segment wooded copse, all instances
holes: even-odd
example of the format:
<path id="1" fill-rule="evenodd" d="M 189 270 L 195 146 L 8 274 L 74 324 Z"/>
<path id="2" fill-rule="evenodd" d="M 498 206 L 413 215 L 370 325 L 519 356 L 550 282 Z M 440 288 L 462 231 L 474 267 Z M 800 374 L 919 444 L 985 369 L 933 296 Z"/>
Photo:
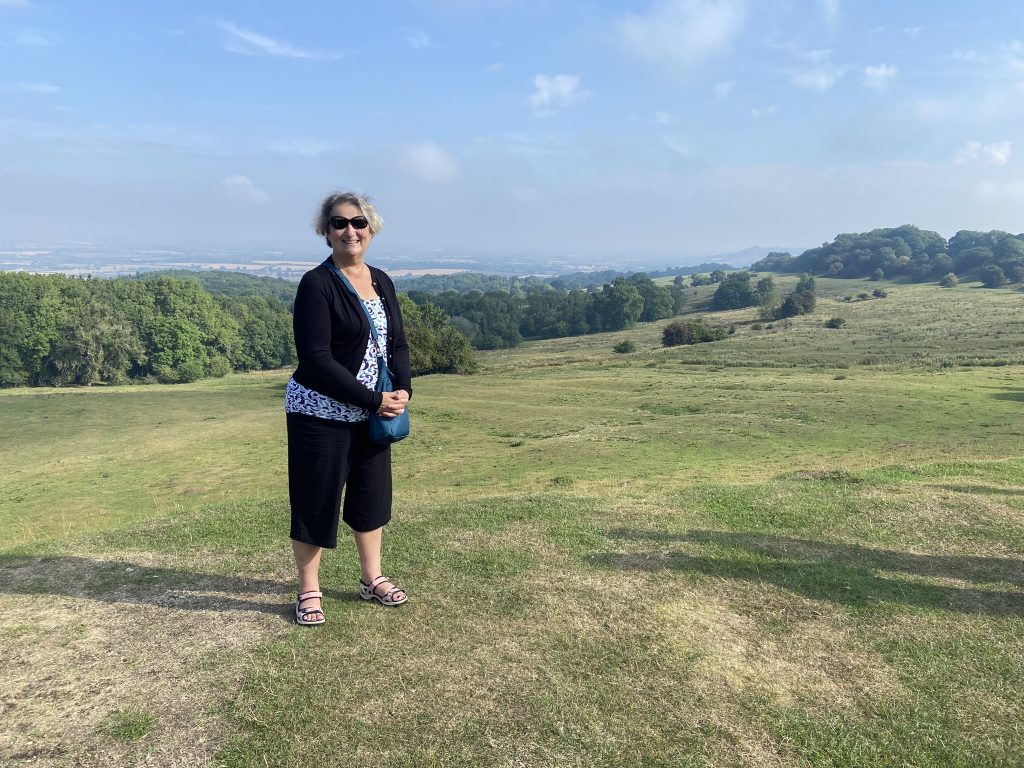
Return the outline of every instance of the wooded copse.
<path id="1" fill-rule="evenodd" d="M 948 240 L 935 232 L 905 225 L 896 228 L 878 229 L 865 233 L 847 233 L 838 235 L 833 242 L 806 251 L 795 257 L 787 253 L 773 253 L 751 266 L 752 270 L 810 274 L 837 278 L 906 279 L 916 282 L 941 281 L 950 274 L 959 279 L 972 273 L 988 287 L 997 287 L 1006 283 L 1024 281 L 1024 234 L 1015 235 L 1001 231 L 984 232 L 961 230 Z"/>
<path id="2" fill-rule="evenodd" d="M 291 302 L 286 303 L 271 295 L 213 295 L 196 280 L 161 276 L 112 280 L 9 272 L 0 272 L 0 386 L 52 386 L 147 382 L 176 383 L 223 375 L 231 371 L 266 370 L 292 365 L 296 360 L 292 329 Z M 410 340 L 414 374 L 473 371 L 475 364 L 469 344 L 438 309 L 417 307 L 405 297 L 400 298 Z M 225 280 L 226 291 L 238 292 L 239 280 Z"/>
<path id="3" fill-rule="evenodd" d="M 563 291 L 547 286 L 529 291 L 525 296 L 517 296 L 505 291 L 482 291 L 431 293 L 410 290 L 409 297 L 419 305 L 433 304 L 441 308 L 452 320 L 453 325 L 478 349 L 496 349 L 516 346 L 526 338 L 552 338 L 626 329 L 638 322 L 646 322 L 669 318 L 681 313 L 685 304 L 685 289 L 680 285 L 658 286 L 646 273 L 636 273 L 627 277 L 618 277 L 596 290 L 587 291 L 576 289 Z"/>

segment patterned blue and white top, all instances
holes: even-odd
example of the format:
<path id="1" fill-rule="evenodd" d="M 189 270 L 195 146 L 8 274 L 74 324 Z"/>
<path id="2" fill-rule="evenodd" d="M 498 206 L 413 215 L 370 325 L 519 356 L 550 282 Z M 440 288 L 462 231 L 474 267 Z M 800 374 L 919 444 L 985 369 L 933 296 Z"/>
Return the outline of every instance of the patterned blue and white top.
<path id="1" fill-rule="evenodd" d="M 297 413 L 327 419 L 349 422 L 357 422 L 366 421 L 370 415 L 368 410 L 349 404 L 340 402 L 298 383 L 290 378 L 286 389 L 285 400 L 285 409 L 287 413 Z M 388 328 L 387 316 L 382 300 L 377 298 L 370 300 L 361 300 L 376 325 L 380 349 L 376 348 L 371 334 L 360 368 L 355 378 L 370 390 L 375 390 L 378 377 L 378 355 L 386 358 L 386 343 Z"/>

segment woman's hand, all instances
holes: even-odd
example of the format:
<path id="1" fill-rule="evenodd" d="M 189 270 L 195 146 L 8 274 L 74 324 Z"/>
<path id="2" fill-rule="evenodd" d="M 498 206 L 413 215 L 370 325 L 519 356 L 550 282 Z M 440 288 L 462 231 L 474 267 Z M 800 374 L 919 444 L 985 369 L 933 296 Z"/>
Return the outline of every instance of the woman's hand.
<path id="1" fill-rule="evenodd" d="M 401 415 L 406 409 L 409 398 L 409 394 L 404 390 L 398 390 L 393 392 L 384 392 L 382 402 L 377 411 L 378 415 L 389 418 Z"/>

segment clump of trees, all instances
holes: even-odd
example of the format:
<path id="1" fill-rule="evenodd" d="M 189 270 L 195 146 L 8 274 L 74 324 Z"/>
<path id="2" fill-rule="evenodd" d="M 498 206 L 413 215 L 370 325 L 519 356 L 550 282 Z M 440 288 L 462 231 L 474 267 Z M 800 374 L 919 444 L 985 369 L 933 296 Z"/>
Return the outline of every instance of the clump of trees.
<path id="1" fill-rule="evenodd" d="M 136 382 L 179 383 L 241 371 L 273 369 L 295 364 L 291 307 L 272 294 L 283 289 L 277 282 L 255 295 L 240 295 L 240 281 L 227 280 L 223 285 L 230 295 L 213 295 L 196 279 L 179 279 L 162 275 L 110 280 L 8 272 L 0 272 L 0 386 L 54 386 Z M 438 372 L 469 373 L 477 364 L 467 342 L 440 309 L 431 305 L 419 306 L 400 296 L 416 374 Z M 246 281 L 264 279 L 245 276 Z"/>
<path id="2" fill-rule="evenodd" d="M 0 306 L 5 307 L 0 322 L 0 385 L 78 385 L 146 380 L 185 382 L 238 370 L 279 367 L 295 360 L 290 312 L 279 300 L 268 297 L 216 297 L 206 292 L 197 281 L 162 277 L 140 280 L 104 280 L 0 272 Z"/>
<path id="3" fill-rule="evenodd" d="M 903 278 L 918 282 L 943 279 L 947 275 L 977 274 L 988 287 L 995 287 L 1010 282 L 1024 282 L 1024 234 L 1015 235 L 1001 231 L 984 232 L 961 230 L 948 241 L 936 232 L 905 225 L 900 227 L 874 230 L 864 233 L 846 233 L 838 235 L 833 242 L 806 251 L 796 258 L 786 254 L 773 253 L 750 267 L 753 271 L 802 272 L 829 277 L 882 279 Z M 1002 272 L 1004 281 L 1000 282 L 998 270 Z"/>
<path id="4" fill-rule="evenodd" d="M 727 331 L 723 329 L 710 327 L 703 318 L 694 317 L 674 321 L 664 327 L 662 340 L 663 346 L 668 347 L 683 345 L 690 345 L 720 340 L 726 337 Z"/>
<path id="5" fill-rule="evenodd" d="M 639 321 L 647 322 L 669 318 L 681 313 L 685 304 L 685 289 L 679 285 L 659 286 L 644 273 L 636 273 L 627 277 L 618 277 L 598 289 L 561 291 L 549 286 L 518 296 L 502 291 L 460 293 L 453 291 L 436 294 L 412 291 L 408 295 L 417 305 L 434 304 L 450 317 L 453 325 L 466 336 L 477 350 L 515 347 L 525 338 L 551 338 L 628 329 Z"/>
<path id="6" fill-rule="evenodd" d="M 454 327 L 445 313 L 438 307 L 430 303 L 416 304 L 404 294 L 398 295 L 407 338 L 410 348 L 410 362 L 413 376 L 434 373 L 470 374 L 478 371 L 478 363 L 467 338 Z"/>
<path id="7" fill-rule="evenodd" d="M 783 319 L 813 312 L 816 305 L 815 284 L 814 278 L 805 273 L 799 280 L 795 289 L 774 311 L 770 319 Z"/>

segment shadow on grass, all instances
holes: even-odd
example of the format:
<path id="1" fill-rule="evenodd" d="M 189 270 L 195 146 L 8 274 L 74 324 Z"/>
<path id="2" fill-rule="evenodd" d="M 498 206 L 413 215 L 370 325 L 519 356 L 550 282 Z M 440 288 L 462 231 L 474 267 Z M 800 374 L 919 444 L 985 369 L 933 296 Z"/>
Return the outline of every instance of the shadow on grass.
<path id="1" fill-rule="evenodd" d="M 995 399 L 1018 402 L 1024 403 L 1024 389 L 1020 389 L 1004 388 L 1003 391 L 997 393 L 991 396 Z"/>
<path id="2" fill-rule="evenodd" d="M 1000 557 L 924 555 L 829 542 L 823 542 L 778 535 L 699 530 L 676 534 L 619 528 L 608 533 L 613 540 L 657 544 L 657 550 L 596 554 L 588 558 L 593 565 L 627 571 L 652 571 L 670 570 L 744 581 L 773 584 L 813 599 L 828 600 L 857 609 L 891 603 L 972 614 L 1024 616 L 1024 593 L 1005 589 L 1007 583 L 1024 590 L 1024 560 Z M 989 588 L 930 583 L 922 579 L 952 579 L 993 586 Z"/>
<path id="3" fill-rule="evenodd" d="M 292 617 L 294 595 L 292 582 L 203 573 L 181 569 L 148 566 L 121 560 L 111 561 L 69 556 L 6 556 L 0 556 L 0 593 L 30 595 L 54 595 L 83 598 L 121 604 L 147 604 L 174 610 L 207 611 L 246 611 L 278 615 L 290 621 Z M 361 599 L 355 592 L 340 592 L 324 589 L 325 598 L 344 601 Z M 280 599 L 267 600 L 268 595 L 281 595 Z"/>

